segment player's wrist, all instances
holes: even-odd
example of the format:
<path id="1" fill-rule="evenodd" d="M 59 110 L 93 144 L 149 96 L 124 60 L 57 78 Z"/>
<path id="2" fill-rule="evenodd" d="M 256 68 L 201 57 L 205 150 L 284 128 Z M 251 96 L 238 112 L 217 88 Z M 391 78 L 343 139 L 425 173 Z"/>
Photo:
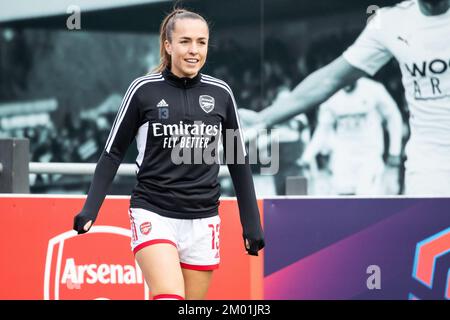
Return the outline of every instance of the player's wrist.
<path id="1" fill-rule="evenodd" d="M 400 166 L 402 162 L 402 158 L 401 155 L 388 155 L 387 159 L 386 160 L 386 165 L 390 167 L 398 167 Z"/>

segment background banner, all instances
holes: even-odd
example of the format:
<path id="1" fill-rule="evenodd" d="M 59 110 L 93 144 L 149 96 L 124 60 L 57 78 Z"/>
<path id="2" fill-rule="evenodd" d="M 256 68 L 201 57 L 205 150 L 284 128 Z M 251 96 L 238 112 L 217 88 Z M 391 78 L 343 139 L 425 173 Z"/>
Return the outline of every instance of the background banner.
<path id="1" fill-rule="evenodd" d="M 429 198 L 419 199 L 403 199 L 399 198 L 375 199 L 344 198 L 340 199 L 283 199 L 265 200 L 264 205 L 266 231 L 265 268 L 264 290 L 266 299 L 449 299 L 450 241 L 450 199 Z"/>
<path id="2" fill-rule="evenodd" d="M 401 198 L 373 199 L 348 198 L 336 199 L 279 198 L 259 201 L 265 228 L 266 246 L 260 257 L 249 257 L 243 248 L 242 233 L 236 201 L 232 199 L 223 199 L 220 206 L 221 224 L 220 232 L 221 264 L 214 277 L 207 299 L 285 299 L 289 300 L 312 299 L 450 299 L 450 199 L 436 198 L 410 199 Z M 0 238 L 1 271 L 0 276 L 0 299 L 148 299 L 150 294 L 131 252 L 128 213 L 129 197 L 110 197 L 105 200 L 96 223 L 89 233 L 79 236 L 72 230 L 73 216 L 82 206 L 85 197 L 29 196 L 1 196 L 0 201 L 0 222 L 3 228 Z"/>

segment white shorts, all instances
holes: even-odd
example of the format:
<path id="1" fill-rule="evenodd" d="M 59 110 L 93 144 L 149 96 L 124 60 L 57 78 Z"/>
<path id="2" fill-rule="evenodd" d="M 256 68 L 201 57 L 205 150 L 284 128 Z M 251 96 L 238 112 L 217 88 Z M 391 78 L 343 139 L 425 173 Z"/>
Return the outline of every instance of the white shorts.
<path id="1" fill-rule="evenodd" d="M 179 254 L 181 267 L 186 269 L 199 270 L 212 270 L 218 268 L 220 260 L 219 241 L 220 223 L 220 219 L 219 215 L 207 218 L 191 219 L 178 219 L 165 217 L 144 209 L 138 208 L 130 208 L 129 212 L 132 236 L 131 243 L 131 249 L 135 255 L 141 249 L 147 246 L 160 243 L 166 243 L 171 244 L 177 248 Z"/>

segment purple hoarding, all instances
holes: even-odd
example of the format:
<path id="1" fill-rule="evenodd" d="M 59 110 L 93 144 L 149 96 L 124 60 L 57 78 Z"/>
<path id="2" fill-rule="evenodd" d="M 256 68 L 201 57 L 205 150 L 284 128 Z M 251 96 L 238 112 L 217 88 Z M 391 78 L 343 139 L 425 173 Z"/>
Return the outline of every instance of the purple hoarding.
<path id="1" fill-rule="evenodd" d="M 266 241 L 264 291 L 265 299 L 450 299 L 450 199 L 438 198 L 405 198 L 365 199 L 357 198 L 305 199 L 269 199 L 264 201 L 264 220 Z"/>

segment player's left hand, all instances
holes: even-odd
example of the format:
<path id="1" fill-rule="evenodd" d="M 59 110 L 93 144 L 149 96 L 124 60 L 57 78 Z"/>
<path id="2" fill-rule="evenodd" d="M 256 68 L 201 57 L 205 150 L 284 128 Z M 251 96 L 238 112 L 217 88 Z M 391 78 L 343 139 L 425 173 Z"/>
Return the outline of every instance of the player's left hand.
<path id="1" fill-rule="evenodd" d="M 258 256 L 258 251 L 264 248 L 265 244 L 263 237 L 262 237 L 258 239 L 254 239 L 246 238 L 244 236 L 245 247 L 249 255 Z"/>

